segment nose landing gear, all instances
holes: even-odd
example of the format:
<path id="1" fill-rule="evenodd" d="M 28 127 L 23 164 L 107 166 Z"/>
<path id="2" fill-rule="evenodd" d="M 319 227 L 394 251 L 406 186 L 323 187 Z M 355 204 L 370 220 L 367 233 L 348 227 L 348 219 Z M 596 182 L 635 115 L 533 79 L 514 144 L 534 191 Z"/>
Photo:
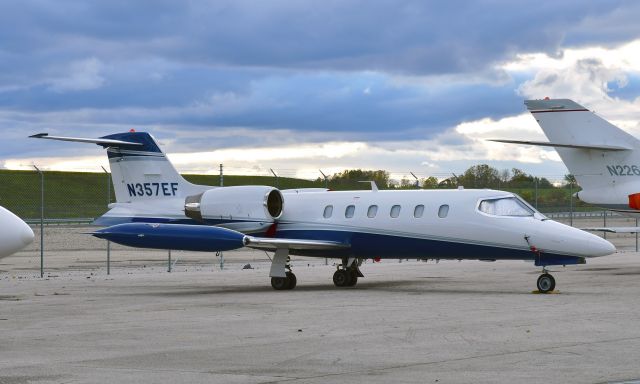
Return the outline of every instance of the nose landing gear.
<path id="1" fill-rule="evenodd" d="M 543 270 L 543 274 L 540 275 L 537 281 L 537 287 L 540 293 L 548 293 L 554 290 L 556 285 L 555 278 L 550 274 L 549 274 L 547 270 Z"/>

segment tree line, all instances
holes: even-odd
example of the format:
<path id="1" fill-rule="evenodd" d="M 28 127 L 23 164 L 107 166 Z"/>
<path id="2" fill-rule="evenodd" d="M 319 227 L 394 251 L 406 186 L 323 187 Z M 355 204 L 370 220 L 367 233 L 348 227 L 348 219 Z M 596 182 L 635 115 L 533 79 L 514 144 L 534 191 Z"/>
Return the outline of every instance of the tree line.
<path id="1" fill-rule="evenodd" d="M 468 189 L 480 189 L 485 188 L 498 189 L 516 192 L 533 205 L 556 206 L 566 206 L 570 204 L 571 193 L 579 190 L 572 174 L 565 175 L 563 184 L 558 186 L 553 185 L 547 178 L 534 176 L 516 168 L 500 170 L 486 164 L 478 164 L 470 167 L 460 175 L 452 174 L 449 178 L 441 179 L 431 176 L 417 180 L 406 178 L 395 180 L 391 179 L 388 171 L 382 170 L 371 170 L 353 169 L 335 173 L 327 178 L 328 187 L 335 190 L 356 189 L 370 189 L 369 184 L 360 182 L 365 181 L 375 181 L 379 189 L 449 189 L 456 188 L 461 186 Z M 316 182 L 325 182 L 319 177 Z M 573 202 L 579 205 L 584 204 Z"/>
<path id="2" fill-rule="evenodd" d="M 379 188 L 390 189 L 407 189 L 419 187 L 423 189 L 454 188 L 461 186 L 467 188 L 502 188 L 517 189 L 534 187 L 537 183 L 537 188 L 544 189 L 557 188 L 547 178 L 534 176 L 516 168 L 499 170 L 487 164 L 478 164 L 470 167 L 460 175 L 453 174 L 449 177 L 441 180 L 432 176 L 417 180 L 405 178 L 398 180 L 391 179 L 388 171 L 382 170 L 371 170 L 353 169 L 335 173 L 327 178 L 333 186 L 347 185 L 351 186 L 354 182 L 375 181 Z M 575 178 L 569 174 L 564 177 L 565 184 L 575 184 Z M 319 177 L 316 182 L 322 182 Z"/>

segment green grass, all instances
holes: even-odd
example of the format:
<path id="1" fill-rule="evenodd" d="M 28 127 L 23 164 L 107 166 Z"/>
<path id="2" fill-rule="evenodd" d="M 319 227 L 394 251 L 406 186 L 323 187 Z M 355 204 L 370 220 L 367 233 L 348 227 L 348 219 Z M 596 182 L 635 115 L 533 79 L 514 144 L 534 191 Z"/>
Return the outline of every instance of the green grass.
<path id="1" fill-rule="evenodd" d="M 60 218 L 95 218 L 107 212 L 107 201 L 115 202 L 112 190 L 109 198 L 107 174 L 101 173 L 57 172 L 44 172 L 45 188 L 44 192 L 45 208 L 45 218 L 53 219 Z M 40 177 L 36 171 L 22 171 L 0 170 L 0 204 L 25 219 L 40 218 Z M 298 188 L 324 188 L 324 182 L 282 177 L 278 178 L 267 176 L 242 176 L 226 175 L 224 179 L 224 186 L 249 185 L 270 185 L 281 189 Z M 539 189 L 538 194 L 538 207 L 542 212 L 568 211 L 570 190 L 565 188 L 554 188 L 552 189 Z M 214 186 L 219 186 L 219 176 L 207 175 L 188 175 L 184 178 L 193 183 Z M 368 183 L 351 182 L 338 184 L 330 183 L 329 188 L 336 190 L 365 190 L 370 188 Z M 507 189 L 520 195 L 535 206 L 534 188 L 521 188 L 519 189 Z M 591 210 L 596 209 L 574 201 L 575 210 Z"/>
<path id="2" fill-rule="evenodd" d="M 94 218 L 98 217 L 106 212 L 108 201 L 115 202 L 115 196 L 112 190 L 109 198 L 108 193 L 108 182 L 107 175 L 103 173 L 57 172 L 44 172 L 44 192 L 45 218 Z M 34 171 L 22 171 L 0 170 L 0 204 L 25 219 L 40 218 L 41 183 L 39 174 Z M 224 186 L 247 185 L 267 185 L 276 186 L 275 177 L 253 176 L 224 176 Z M 277 186 L 281 189 L 323 187 L 322 183 L 308 180 L 280 177 L 277 182 Z M 183 175 L 191 183 L 219 186 L 219 176 L 201 175 Z"/>

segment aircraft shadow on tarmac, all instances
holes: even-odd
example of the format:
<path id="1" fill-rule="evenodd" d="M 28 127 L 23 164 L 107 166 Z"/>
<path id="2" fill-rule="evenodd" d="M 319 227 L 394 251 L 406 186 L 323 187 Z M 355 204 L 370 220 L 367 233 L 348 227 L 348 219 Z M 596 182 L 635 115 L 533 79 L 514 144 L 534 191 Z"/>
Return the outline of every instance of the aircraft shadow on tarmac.
<path id="1" fill-rule="evenodd" d="M 243 293 L 257 293 L 286 296 L 298 292 L 330 292 L 338 294 L 350 292 L 354 294 L 372 291 L 381 291 L 393 293 L 420 294 L 464 294 L 481 295 L 494 294 L 521 295 L 530 294 L 530 290 L 516 290 L 498 289 L 493 288 L 489 290 L 476 288 L 477 286 L 466 288 L 462 287 L 453 289 L 433 286 L 441 283 L 445 278 L 432 278 L 437 280 L 428 282 L 412 280 L 401 280 L 374 282 L 363 282 L 352 288 L 337 288 L 331 284 L 310 284 L 297 286 L 295 291 L 278 292 L 272 290 L 270 286 L 265 285 L 229 286 L 220 286 L 212 285 L 171 287 L 159 286 L 151 292 L 136 292 L 135 289 L 119 294 L 125 296 L 156 296 L 183 297 L 201 295 L 223 295 Z M 464 285 L 464 281 L 460 281 L 460 285 Z"/>

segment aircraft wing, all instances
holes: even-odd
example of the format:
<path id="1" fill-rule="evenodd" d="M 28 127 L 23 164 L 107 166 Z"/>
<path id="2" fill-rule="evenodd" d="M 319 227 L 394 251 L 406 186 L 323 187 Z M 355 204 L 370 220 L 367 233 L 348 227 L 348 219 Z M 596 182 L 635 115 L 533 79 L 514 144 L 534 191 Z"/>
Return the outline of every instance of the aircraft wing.
<path id="1" fill-rule="evenodd" d="M 342 249 L 351 247 L 347 244 L 338 242 L 319 240 L 297 239 L 275 238 L 267 238 L 261 237 L 245 236 L 244 241 L 244 246 L 252 248 L 266 250 L 274 250 L 280 248 L 303 250 Z"/>
<path id="2" fill-rule="evenodd" d="M 630 150 L 633 148 L 624 147 L 620 146 L 600 145 L 590 145 L 572 144 L 558 143 L 544 142 L 534 141 L 512 140 L 494 139 L 490 139 L 487 141 L 499 142 L 503 143 L 516 144 L 530 145 L 537 146 L 543 146 L 564 148 L 581 149 L 595 150 L 610 151 L 621 151 Z"/>
<path id="3" fill-rule="evenodd" d="M 134 222 L 115 225 L 92 232 L 93 236 L 128 246 L 143 248 L 165 249 L 212 252 L 231 250 L 246 247 L 265 250 L 325 250 L 350 248 L 349 244 L 332 241 L 308 239 L 296 239 L 261 237 L 250 236 L 237 231 L 221 227 L 200 225 Z"/>
<path id="4" fill-rule="evenodd" d="M 590 228 L 581 228 L 582 230 L 589 231 L 598 231 L 612 233 L 639 233 L 640 231 L 640 227 L 592 227 Z"/>
<path id="5" fill-rule="evenodd" d="M 51 136 L 47 133 L 41 133 L 29 136 L 31 138 L 48 139 L 52 140 L 65 141 L 87 143 L 93 143 L 99 145 L 116 146 L 127 145 L 142 146 L 142 143 L 132 142 L 110 139 L 101 139 L 69 137 L 59 136 Z"/>

